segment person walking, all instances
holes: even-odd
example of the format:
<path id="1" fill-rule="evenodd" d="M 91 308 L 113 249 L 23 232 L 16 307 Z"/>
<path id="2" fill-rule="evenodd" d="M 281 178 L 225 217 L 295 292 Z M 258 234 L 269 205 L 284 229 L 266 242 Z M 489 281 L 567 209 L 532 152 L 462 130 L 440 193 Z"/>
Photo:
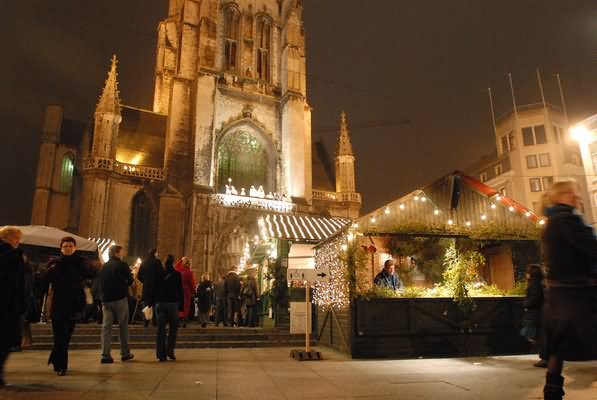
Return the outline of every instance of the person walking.
<path id="1" fill-rule="evenodd" d="M 10 352 L 10 348 L 14 346 L 20 345 L 20 317 L 25 309 L 24 286 L 24 262 L 22 253 L 18 247 L 22 237 L 22 233 L 17 227 L 6 226 L 0 229 L 0 328 L 0 372 L 0 390 L 6 386 L 4 378 L 4 367 Z"/>
<path id="2" fill-rule="evenodd" d="M 72 237 L 68 236 L 61 239 L 60 245 L 61 257 L 50 261 L 46 277 L 49 286 L 48 301 L 48 315 L 51 319 L 54 339 L 54 345 L 48 360 L 48 364 L 52 364 L 55 372 L 60 376 L 65 375 L 68 369 L 68 349 L 75 326 L 75 322 L 81 318 L 85 307 L 85 301 L 83 289 L 83 283 L 85 279 L 91 277 L 91 274 L 85 260 L 76 252 L 76 240 Z"/>
<path id="3" fill-rule="evenodd" d="M 530 264 L 527 268 L 526 273 L 527 285 L 526 294 L 524 302 L 524 313 L 522 325 L 521 334 L 524 337 L 533 345 L 539 349 L 539 354 L 540 360 L 533 365 L 539 368 L 546 368 L 547 364 L 542 346 L 541 333 L 541 315 L 544 299 L 544 292 L 543 283 L 544 275 L 541 266 L 536 264 Z"/>
<path id="4" fill-rule="evenodd" d="M 240 309 L 240 299 L 241 283 L 240 278 L 237 273 L 232 270 L 226 275 L 225 282 L 225 286 L 227 309 L 227 315 L 228 323 L 231 326 L 237 325 L 238 327 L 241 322 Z"/>
<path id="5" fill-rule="evenodd" d="M 196 286 L 195 279 L 191 267 L 191 263 L 189 257 L 183 257 L 177 262 L 175 270 L 181 274 L 181 275 L 184 298 L 183 309 L 179 314 L 179 318 L 182 323 L 182 327 L 186 328 L 186 323 L 190 318 L 191 302 L 193 298 Z"/>
<path id="6" fill-rule="evenodd" d="M 209 312 L 212 304 L 213 296 L 212 283 L 209 279 L 208 275 L 204 274 L 200 283 L 197 288 L 199 319 L 202 328 L 206 328 L 209 316 Z"/>
<path id="7" fill-rule="evenodd" d="M 183 303 L 184 297 L 182 285 L 182 281 L 180 273 L 174 269 L 174 256 L 168 255 L 164 265 L 164 269 L 157 281 L 155 299 L 155 310 L 157 322 L 156 355 L 157 359 L 161 362 L 166 361 L 168 357 L 172 360 L 176 360 L 174 349 L 175 351 L 178 323 L 178 312 L 183 310 Z M 166 325 L 170 327 L 166 336 Z"/>
<path id="8" fill-rule="evenodd" d="M 547 269 L 544 308 L 544 345 L 547 362 L 547 371 L 544 389 L 544 400 L 560 400 L 564 395 L 564 379 L 562 373 L 564 361 L 583 361 L 594 360 L 597 356 L 597 326 L 594 322 L 592 311 L 595 289 L 595 282 L 591 276 L 591 268 L 597 261 L 597 242 L 591 229 L 585 225 L 581 217 L 575 213 L 579 200 L 578 188 L 575 182 L 555 182 L 549 192 L 549 203 L 545 208 L 545 214 L 548 218 L 541 239 Z"/>
<path id="9" fill-rule="evenodd" d="M 216 308 L 215 313 L 215 322 L 216 328 L 222 322 L 224 326 L 228 326 L 227 319 L 226 293 L 225 282 L 225 275 L 223 273 L 220 278 L 214 285 L 214 292 Z"/>
<path id="10" fill-rule="evenodd" d="M 155 303 L 156 289 L 159 280 L 163 273 L 163 266 L 158 256 L 157 249 L 153 248 L 149 252 L 145 260 L 141 263 L 137 277 L 142 284 L 142 292 L 141 296 L 142 304 L 142 308 L 146 307 L 153 309 Z M 155 326 L 156 325 L 155 320 L 156 320 L 155 313 L 152 312 L 152 318 Z M 144 325 L 146 328 L 151 320 L 145 319 Z"/>
<path id="11" fill-rule="evenodd" d="M 103 318 L 102 327 L 102 338 L 101 336 L 102 347 L 101 364 L 107 364 L 115 362 L 111 356 L 112 328 L 114 320 L 118 321 L 119 327 L 121 361 L 127 361 L 133 359 L 134 355 L 129 351 L 129 333 L 128 329 L 129 315 L 128 290 L 133 281 L 132 275 L 129 266 L 121 260 L 122 246 L 114 245 L 109 248 L 109 261 L 105 264 L 100 272 L 100 285 L 101 289 Z"/>

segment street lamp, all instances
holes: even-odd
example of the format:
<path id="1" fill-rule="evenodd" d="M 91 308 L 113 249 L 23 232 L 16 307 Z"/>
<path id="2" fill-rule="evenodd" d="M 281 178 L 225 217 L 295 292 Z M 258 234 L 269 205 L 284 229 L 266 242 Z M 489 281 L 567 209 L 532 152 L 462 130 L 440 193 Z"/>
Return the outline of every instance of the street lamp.
<path id="1" fill-rule="evenodd" d="M 593 138 L 591 133 L 587 127 L 579 124 L 571 127 L 569 131 L 571 138 L 580 144 L 587 144 L 591 142 Z"/>

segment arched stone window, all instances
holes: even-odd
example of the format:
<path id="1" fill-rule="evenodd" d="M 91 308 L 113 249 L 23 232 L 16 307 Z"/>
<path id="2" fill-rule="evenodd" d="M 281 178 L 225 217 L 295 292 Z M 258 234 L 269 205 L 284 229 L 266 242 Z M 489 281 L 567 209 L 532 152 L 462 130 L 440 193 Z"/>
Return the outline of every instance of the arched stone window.
<path id="1" fill-rule="evenodd" d="M 72 153 L 68 153 L 63 156 L 61 163 L 60 176 L 59 187 L 59 191 L 65 193 L 70 193 L 72 189 L 73 185 L 75 169 L 75 165 L 74 156 Z"/>
<path id="2" fill-rule="evenodd" d="M 133 198 L 132 202 L 131 223 L 129 241 L 129 256 L 144 258 L 148 252 L 154 245 L 153 241 L 152 212 L 153 211 L 151 203 L 146 193 L 140 190 Z"/>
<path id="3" fill-rule="evenodd" d="M 239 39 L 240 35 L 240 12 L 233 6 L 228 6 L 224 11 L 224 56 L 225 54 L 224 66 L 225 70 L 236 71 L 238 67 Z"/>
<path id="4" fill-rule="evenodd" d="M 272 162 L 268 151 L 264 142 L 247 130 L 239 129 L 225 135 L 219 144 L 217 155 L 218 164 L 217 179 L 217 190 L 222 193 L 230 177 L 232 180 L 232 185 L 240 192 L 243 187 L 248 191 L 251 186 L 259 187 L 263 186 L 266 191 L 274 191 L 273 185 Z"/>
<path id="5" fill-rule="evenodd" d="M 256 43 L 257 45 L 257 58 L 256 63 L 257 77 L 261 80 L 266 81 L 270 81 L 270 67 L 271 39 L 272 27 L 271 21 L 268 17 L 263 15 L 257 19 Z"/>

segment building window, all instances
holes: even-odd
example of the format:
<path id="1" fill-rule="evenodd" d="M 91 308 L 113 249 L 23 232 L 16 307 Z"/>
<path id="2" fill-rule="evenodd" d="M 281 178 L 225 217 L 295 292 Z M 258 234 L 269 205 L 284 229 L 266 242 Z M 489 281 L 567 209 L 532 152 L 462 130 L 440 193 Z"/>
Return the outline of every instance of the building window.
<path id="1" fill-rule="evenodd" d="M 551 166 L 551 162 L 550 155 L 549 153 L 540 153 L 539 156 L 539 163 L 540 167 L 549 167 Z"/>
<path id="2" fill-rule="evenodd" d="M 63 158 L 61 164 L 60 176 L 59 191 L 65 193 L 69 193 L 72 189 L 74 177 L 75 164 L 74 163 L 74 156 L 71 154 L 66 154 Z"/>
<path id="3" fill-rule="evenodd" d="M 544 125 L 537 125 L 539 126 L 534 126 L 535 139 L 535 143 L 538 144 L 546 144 L 547 142 L 545 127 Z"/>
<path id="4" fill-rule="evenodd" d="M 562 142 L 561 135 L 561 129 L 559 126 L 555 125 L 553 125 L 554 141 L 558 144 Z"/>
<path id="5" fill-rule="evenodd" d="M 512 131 L 510 131 L 510 132 L 501 137 L 502 153 L 506 154 L 515 150 L 514 135 Z"/>
<path id="6" fill-rule="evenodd" d="M 550 189 L 553 184 L 554 180 L 553 176 L 547 176 L 542 178 L 543 189 L 546 191 Z"/>
<path id="7" fill-rule="evenodd" d="M 494 167 L 494 169 L 495 175 L 498 176 L 502 174 L 503 173 L 502 164 L 499 164 Z"/>
<path id="8" fill-rule="evenodd" d="M 522 129 L 523 139 L 523 143 L 525 146 L 529 146 L 537 144 L 546 144 L 547 142 L 546 134 L 544 125 L 539 125 L 531 127 L 525 127 Z"/>
<path id="9" fill-rule="evenodd" d="M 488 180 L 488 176 L 487 172 L 484 172 L 480 174 L 479 180 L 483 183 L 487 181 Z"/>
<path id="10" fill-rule="evenodd" d="M 225 19 L 225 33 L 224 37 L 225 43 L 225 69 L 229 71 L 235 71 L 238 67 L 238 47 L 239 39 L 240 19 L 240 15 L 237 9 L 233 7 L 229 7 L 224 11 Z"/>
<path id="11" fill-rule="evenodd" d="M 257 42 L 257 64 L 256 68 L 258 77 L 261 80 L 266 81 L 270 81 L 270 62 L 271 40 L 271 23 L 268 17 L 262 16 L 257 20 Z"/>
<path id="12" fill-rule="evenodd" d="M 228 182 L 228 178 L 232 179 L 232 184 L 240 194 L 242 187 L 248 194 L 250 186 L 258 187 L 263 186 L 265 190 L 273 191 L 269 182 L 268 165 L 268 155 L 266 150 L 262 144 L 253 136 L 247 132 L 240 130 L 228 134 L 223 138 L 219 145 L 217 154 L 218 160 L 218 190 L 223 193 Z"/>
<path id="13" fill-rule="evenodd" d="M 538 164 L 537 163 L 537 156 L 535 155 L 527 155 L 526 158 L 527 167 L 528 169 L 532 169 L 537 168 Z"/>
<path id="14" fill-rule="evenodd" d="M 539 178 L 530 178 L 529 180 L 531 193 L 532 192 L 540 192 L 542 191 L 541 184 L 541 179 Z"/>

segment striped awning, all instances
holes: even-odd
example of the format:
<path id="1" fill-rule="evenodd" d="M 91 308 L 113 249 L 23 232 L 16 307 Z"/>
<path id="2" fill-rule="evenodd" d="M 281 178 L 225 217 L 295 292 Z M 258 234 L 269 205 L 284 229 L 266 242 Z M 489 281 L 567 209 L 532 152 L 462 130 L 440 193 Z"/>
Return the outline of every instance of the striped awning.
<path id="1" fill-rule="evenodd" d="M 88 240 L 92 241 L 98 245 L 98 251 L 101 255 L 102 254 L 108 250 L 110 246 L 116 244 L 114 240 L 107 238 L 89 238 Z"/>
<path id="2" fill-rule="evenodd" d="M 271 214 L 267 214 L 259 219 L 259 225 L 262 235 L 274 239 L 291 240 L 296 242 L 313 243 L 317 243 L 332 236 L 351 223 L 351 220 L 344 218 L 332 218 L 328 217 Z"/>

